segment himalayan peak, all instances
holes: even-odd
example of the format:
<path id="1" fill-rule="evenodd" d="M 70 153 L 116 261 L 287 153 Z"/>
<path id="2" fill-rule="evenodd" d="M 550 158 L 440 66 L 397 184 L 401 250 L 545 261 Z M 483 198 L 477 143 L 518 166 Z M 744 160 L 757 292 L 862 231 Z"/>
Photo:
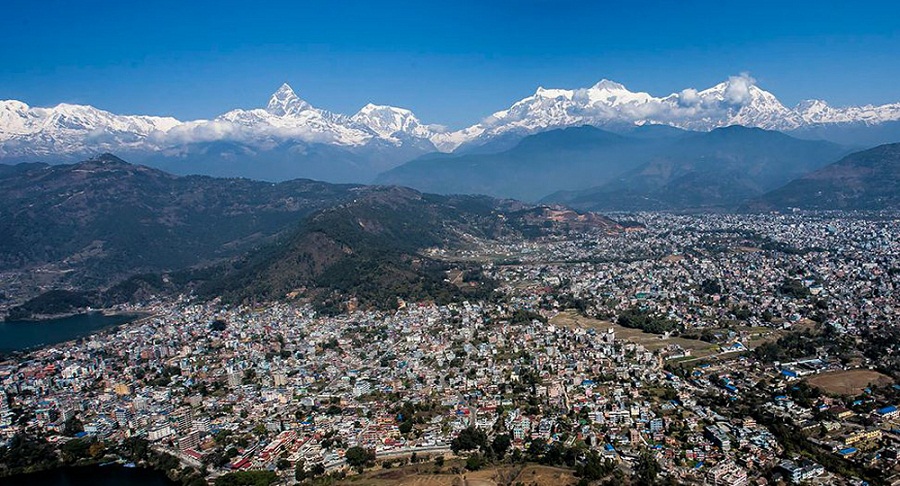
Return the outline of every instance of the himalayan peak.
<path id="1" fill-rule="evenodd" d="M 703 91 L 690 88 L 661 97 L 629 90 L 622 84 L 604 79 L 589 88 L 569 89 L 538 88 L 535 93 L 467 128 L 451 132 L 438 125 L 423 124 L 410 110 L 389 106 L 368 104 L 351 117 L 315 107 L 298 96 L 286 82 L 273 93 L 264 109 L 232 110 L 210 120 L 180 121 L 169 117 L 118 115 L 89 106 L 62 104 L 49 108 L 34 108 L 16 100 L 0 101 L 0 158 L 19 159 L 40 156 L 106 151 L 147 151 L 172 150 L 198 142 L 227 141 L 262 147 L 282 141 L 361 148 L 373 142 L 399 147 L 411 144 L 426 151 L 429 146 L 446 153 L 466 144 L 478 145 L 505 134 L 525 135 L 563 127 L 587 125 L 607 127 L 661 124 L 691 130 L 706 131 L 725 126 L 738 125 L 785 131 L 806 127 L 836 124 L 876 125 L 900 119 L 900 103 L 836 108 L 818 100 L 803 102 L 792 108 L 785 107 L 773 94 L 758 87 L 749 75 L 738 75 Z"/>

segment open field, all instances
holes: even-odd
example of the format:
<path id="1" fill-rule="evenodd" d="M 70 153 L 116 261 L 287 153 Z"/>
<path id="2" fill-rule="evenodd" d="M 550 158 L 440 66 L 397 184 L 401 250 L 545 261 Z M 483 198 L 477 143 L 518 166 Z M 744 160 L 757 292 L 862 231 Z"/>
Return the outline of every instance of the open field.
<path id="1" fill-rule="evenodd" d="M 807 379 L 808 383 L 830 393 L 842 395 L 853 395 L 860 394 L 867 387 L 871 385 L 885 385 L 894 382 L 891 378 L 876 371 L 863 369 L 853 369 L 855 370 L 840 371 L 820 374 Z"/>
<path id="2" fill-rule="evenodd" d="M 764 343 L 769 342 L 774 342 L 783 337 L 795 332 L 802 332 L 807 331 L 813 334 L 817 333 L 816 322 L 809 319 L 803 318 L 796 322 L 789 329 L 778 329 L 766 327 L 751 327 L 742 329 L 750 332 L 750 340 L 746 343 L 750 349 L 755 348 Z"/>
<path id="3" fill-rule="evenodd" d="M 438 468 L 431 463 L 425 463 L 386 470 L 378 470 L 346 478 L 340 484 L 363 486 L 502 486 L 520 483 L 529 486 L 565 486 L 578 483 L 571 470 L 535 465 L 507 465 L 492 467 L 477 471 L 465 471 L 462 466 L 464 461 L 448 461 L 444 467 Z"/>
<path id="4" fill-rule="evenodd" d="M 717 350 L 718 346 L 699 340 L 676 337 L 664 338 L 660 335 L 649 333 L 636 329 L 627 328 L 609 321 L 599 320 L 581 316 L 574 312 L 568 311 L 559 314 L 549 321 L 554 325 L 571 328 L 578 327 L 586 329 L 594 329 L 598 332 L 605 332 L 611 328 L 615 330 L 616 339 L 625 339 L 643 346 L 651 351 L 660 349 L 672 344 L 677 344 L 686 349 L 690 349 L 694 358 L 701 358 L 714 354 Z"/>

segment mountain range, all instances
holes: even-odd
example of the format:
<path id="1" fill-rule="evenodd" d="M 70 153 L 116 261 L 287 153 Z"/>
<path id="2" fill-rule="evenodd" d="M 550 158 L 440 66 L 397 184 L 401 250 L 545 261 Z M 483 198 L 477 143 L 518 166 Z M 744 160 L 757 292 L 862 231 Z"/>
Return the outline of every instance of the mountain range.
<path id="1" fill-rule="evenodd" d="M 99 306 L 171 292 L 176 295 L 189 292 L 236 301 L 278 299 L 292 293 L 334 307 L 353 295 L 361 305 L 378 307 L 397 304 L 396 298 L 447 298 L 460 292 L 490 290 L 480 285 L 450 285 L 444 281 L 447 269 L 465 270 L 464 266 L 438 261 L 420 252 L 430 246 L 450 247 L 464 241 L 510 237 L 532 237 L 573 228 L 618 231 L 621 227 L 605 217 L 481 196 L 444 196 L 424 194 L 408 188 L 328 184 L 304 179 L 277 183 L 200 176 L 176 176 L 153 168 L 131 164 L 108 154 L 74 164 L 20 164 L 0 169 L 0 283 L 0 305 L 20 317 L 79 302 Z M 47 291 L 57 292 L 22 307 L 15 306 Z"/>
<path id="2" fill-rule="evenodd" d="M 378 174 L 430 152 L 481 153 L 509 149 L 526 136 L 556 129 L 587 125 L 627 134 L 637 127 L 662 125 L 701 132 L 732 125 L 782 131 L 800 138 L 822 138 L 857 147 L 900 140 L 900 102 L 881 106 L 833 107 L 820 100 L 805 101 L 790 109 L 744 74 L 703 90 L 687 89 L 661 97 L 629 90 L 621 84 L 607 80 L 582 89 L 537 89 L 535 93 L 467 128 L 451 131 L 440 125 L 422 123 L 410 110 L 389 106 L 369 104 L 349 116 L 314 107 L 286 84 L 273 93 L 265 108 L 232 110 L 210 120 L 181 121 L 170 117 L 119 115 L 84 105 L 62 104 L 49 108 L 36 108 L 14 100 L 0 101 L 0 162 L 71 162 L 109 151 L 129 159 L 176 173 L 247 177 L 274 181 L 305 177 L 335 182 L 369 182 Z"/>
<path id="3" fill-rule="evenodd" d="M 539 200 L 593 210 L 682 209 L 735 206 L 836 160 L 849 152 L 843 146 L 823 141 L 802 140 L 774 131 L 736 126 L 715 129 L 709 132 L 691 132 L 669 127 L 652 125 L 637 127 L 627 133 L 618 134 L 590 126 L 554 130 L 525 137 L 511 149 L 496 153 L 479 153 L 424 156 L 381 174 L 375 182 L 407 186 L 428 192 L 445 193 L 477 193 L 532 201 Z"/>
<path id="4" fill-rule="evenodd" d="M 324 311 L 342 311 L 350 304 L 383 309 L 402 304 L 402 300 L 455 300 L 490 293 L 494 284 L 478 279 L 467 263 L 435 258 L 428 248 L 461 248 L 478 241 L 531 238 L 577 231 L 619 232 L 622 226 L 606 217 L 579 209 L 740 209 L 754 211 L 813 209 L 879 210 L 900 208 L 900 144 L 889 144 L 839 157 L 844 148 L 827 142 L 803 141 L 778 132 L 732 126 L 703 133 L 641 126 L 626 137 L 589 126 L 551 131 L 524 138 L 517 147 L 535 158 L 519 163 L 534 168 L 531 178 L 552 174 L 552 160 L 540 148 L 560 144 L 574 161 L 599 148 L 603 153 L 628 152 L 634 146 L 665 148 L 603 185 L 579 191 L 557 192 L 538 205 L 486 196 L 429 194 L 405 187 L 338 184 L 301 180 L 274 183 L 242 179 L 173 175 L 153 168 L 131 164 L 108 154 L 74 164 L 25 163 L 0 166 L 0 284 L 0 310 L 16 318 L 66 311 L 82 305 L 102 306 L 188 292 L 204 297 L 246 302 L 288 298 L 308 299 Z M 501 154 L 464 154 L 457 159 L 495 157 Z M 441 168 L 457 164 L 447 154 Z"/>

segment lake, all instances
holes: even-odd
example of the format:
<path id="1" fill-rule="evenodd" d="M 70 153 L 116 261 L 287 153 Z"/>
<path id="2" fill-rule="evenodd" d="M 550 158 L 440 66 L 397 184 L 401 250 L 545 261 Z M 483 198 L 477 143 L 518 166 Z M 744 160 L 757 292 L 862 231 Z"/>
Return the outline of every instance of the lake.
<path id="1" fill-rule="evenodd" d="M 61 318 L 37 321 L 0 321 L 0 353 L 8 353 L 32 348 L 60 343 L 89 335 L 98 331 L 130 322 L 143 316 L 139 314 L 123 314 L 107 315 L 97 312 Z"/>
<path id="2" fill-rule="evenodd" d="M 163 473 L 153 470 L 134 468 L 126 468 L 115 465 L 104 466 L 69 467 L 5 478 L 0 478 L 0 485 L 51 486 L 172 486 L 179 484 L 169 480 Z"/>

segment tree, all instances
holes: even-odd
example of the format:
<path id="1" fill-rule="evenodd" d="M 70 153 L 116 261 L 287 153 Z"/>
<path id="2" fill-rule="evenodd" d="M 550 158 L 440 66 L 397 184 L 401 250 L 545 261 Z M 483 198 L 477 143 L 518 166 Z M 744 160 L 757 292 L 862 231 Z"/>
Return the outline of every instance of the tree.
<path id="1" fill-rule="evenodd" d="M 122 449 L 126 456 L 136 462 L 142 460 L 146 459 L 149 449 L 149 444 L 147 440 L 142 437 L 134 436 L 124 440 L 122 444 Z"/>
<path id="2" fill-rule="evenodd" d="M 240 471 L 227 474 L 216 479 L 215 486 L 269 486 L 275 483 L 278 479 L 276 473 L 272 471 Z"/>
<path id="3" fill-rule="evenodd" d="M 471 471 L 475 471 L 480 469 L 484 466 L 486 462 L 484 457 L 480 454 L 474 454 L 467 458 L 465 468 Z"/>
<path id="4" fill-rule="evenodd" d="M 576 474 L 589 482 L 601 479 L 611 474 L 616 468 L 615 464 L 611 461 L 602 459 L 596 451 L 589 451 L 586 455 L 583 461 L 576 466 Z"/>
<path id="5" fill-rule="evenodd" d="M 407 420 L 406 420 L 399 425 L 399 429 L 400 433 L 405 435 L 412 431 L 413 427 L 413 423 L 411 421 Z"/>
<path id="6" fill-rule="evenodd" d="M 64 425 L 64 434 L 69 436 L 73 436 L 79 433 L 84 431 L 83 424 L 75 415 L 67 419 Z"/>
<path id="7" fill-rule="evenodd" d="M 307 474 L 305 470 L 305 463 L 301 458 L 297 463 L 295 467 L 295 480 L 299 482 L 303 481 L 307 478 Z"/>
<path id="8" fill-rule="evenodd" d="M 531 441 L 526 452 L 529 460 L 536 461 L 543 455 L 546 448 L 546 442 L 539 439 L 535 439 Z"/>
<path id="9" fill-rule="evenodd" d="M 317 477 L 323 475 L 326 471 L 324 465 L 320 463 L 317 463 L 312 467 L 310 471 L 310 475 L 313 477 Z"/>
<path id="10" fill-rule="evenodd" d="M 650 486 L 655 484 L 660 470 L 659 464 L 648 449 L 644 449 L 640 454 L 635 470 L 635 476 L 636 484 L 643 486 Z"/>
<path id="11" fill-rule="evenodd" d="M 367 450 L 361 447 L 355 446 L 348 449 L 345 453 L 345 459 L 350 466 L 361 470 L 367 465 L 375 461 L 375 455 L 373 451 Z"/>
<path id="12" fill-rule="evenodd" d="M 89 456 L 89 449 L 92 444 L 88 439 L 74 439 L 64 443 L 60 449 L 62 454 L 63 459 L 67 462 L 74 462 L 78 460 Z"/>
<path id="13" fill-rule="evenodd" d="M 475 427 L 467 427 L 455 438 L 451 442 L 451 450 L 457 454 L 461 451 L 469 451 L 480 448 L 485 448 L 487 445 L 487 438 L 486 433 Z"/>
<path id="14" fill-rule="evenodd" d="M 511 444 L 511 439 L 509 435 L 505 434 L 501 434 L 496 436 L 492 442 L 491 448 L 494 452 L 498 458 L 502 459 L 505 455 Z"/>

